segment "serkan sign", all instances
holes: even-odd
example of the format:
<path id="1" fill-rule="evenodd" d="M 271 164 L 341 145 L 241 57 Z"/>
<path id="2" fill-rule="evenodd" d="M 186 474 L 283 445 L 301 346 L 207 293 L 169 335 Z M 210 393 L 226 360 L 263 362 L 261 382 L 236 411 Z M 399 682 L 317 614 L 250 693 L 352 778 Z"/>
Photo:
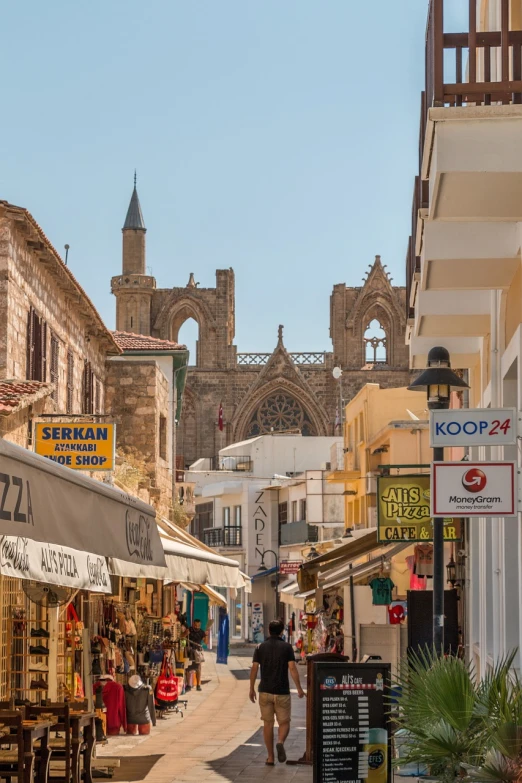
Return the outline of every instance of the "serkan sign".
<path id="1" fill-rule="evenodd" d="M 80 424 L 49 424 L 45 422 L 37 422 L 35 426 L 34 439 L 36 453 L 62 465 L 78 470 L 98 470 L 109 471 L 114 469 L 115 435 L 115 424 L 107 424 L 84 423 Z"/>

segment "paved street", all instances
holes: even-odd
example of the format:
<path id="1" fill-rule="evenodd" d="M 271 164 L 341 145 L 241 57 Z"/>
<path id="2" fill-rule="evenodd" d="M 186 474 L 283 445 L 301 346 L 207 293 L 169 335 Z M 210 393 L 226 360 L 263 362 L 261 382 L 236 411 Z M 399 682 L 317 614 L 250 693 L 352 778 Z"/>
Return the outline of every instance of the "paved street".
<path id="1" fill-rule="evenodd" d="M 202 692 L 191 691 L 187 696 L 189 707 L 183 718 L 175 714 L 157 724 L 148 738 L 136 738 L 123 736 L 110 738 L 109 743 L 97 756 L 112 756 L 121 758 L 121 768 L 115 772 L 113 780 L 122 783 L 145 781 L 149 783 L 170 783 L 174 781 L 201 781 L 210 782 L 239 780 L 254 783 L 275 778 L 286 783 L 309 783 L 312 777 L 311 768 L 276 764 L 274 768 L 265 766 L 266 755 L 257 705 L 252 705 L 248 698 L 248 673 L 251 657 L 251 650 L 241 650 L 229 657 L 228 666 L 216 665 L 214 654 L 207 654 L 203 672 L 204 687 Z M 297 759 L 303 754 L 305 741 L 305 701 L 294 698 L 292 730 L 286 746 L 289 759 Z M 302 682 L 305 687 L 305 667 L 299 667 Z"/>

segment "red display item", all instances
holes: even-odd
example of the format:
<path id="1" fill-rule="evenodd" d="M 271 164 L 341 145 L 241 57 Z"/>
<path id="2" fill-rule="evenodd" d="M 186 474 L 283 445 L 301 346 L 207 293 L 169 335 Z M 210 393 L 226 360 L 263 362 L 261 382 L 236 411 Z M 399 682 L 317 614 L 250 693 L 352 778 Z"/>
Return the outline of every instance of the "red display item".
<path id="1" fill-rule="evenodd" d="M 405 611 L 402 605 L 399 604 L 388 608 L 389 620 L 390 624 L 399 624 L 404 621 L 405 617 Z"/>

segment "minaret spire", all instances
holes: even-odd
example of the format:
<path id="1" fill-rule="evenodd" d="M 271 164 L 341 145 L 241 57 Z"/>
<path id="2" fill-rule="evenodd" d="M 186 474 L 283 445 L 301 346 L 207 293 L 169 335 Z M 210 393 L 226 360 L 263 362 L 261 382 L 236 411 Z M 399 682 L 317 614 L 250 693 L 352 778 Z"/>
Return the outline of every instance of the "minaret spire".
<path id="1" fill-rule="evenodd" d="M 137 173 L 135 168 L 134 175 L 134 187 L 131 198 L 124 225 L 122 230 L 135 230 L 146 231 L 146 229 L 137 192 Z"/>

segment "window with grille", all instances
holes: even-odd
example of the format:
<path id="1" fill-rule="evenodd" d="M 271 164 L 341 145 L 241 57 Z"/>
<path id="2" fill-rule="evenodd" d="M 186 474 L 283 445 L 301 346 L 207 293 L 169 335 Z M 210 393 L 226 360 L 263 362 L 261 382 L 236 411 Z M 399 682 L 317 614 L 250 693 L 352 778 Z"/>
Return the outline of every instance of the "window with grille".
<path id="1" fill-rule="evenodd" d="M 94 412 L 93 405 L 94 407 L 94 375 L 91 364 L 85 360 L 82 381 L 82 413 L 91 414 Z"/>
<path id="2" fill-rule="evenodd" d="M 159 421 L 159 454 L 161 459 L 167 460 L 167 418 L 160 414 Z"/>
<path id="3" fill-rule="evenodd" d="M 223 527 L 229 527 L 230 525 L 231 515 L 231 511 L 230 507 L 224 507 L 223 510 Z"/>
<path id="4" fill-rule="evenodd" d="M 204 537 L 204 530 L 213 527 L 213 514 L 214 510 L 213 503 L 203 503 L 196 506 L 196 513 L 191 525 L 191 533 L 199 540 L 203 541 Z"/>
<path id="5" fill-rule="evenodd" d="M 66 390 L 66 413 L 73 413 L 74 399 L 74 354 L 70 349 L 67 354 L 67 367 Z"/>
<path id="6" fill-rule="evenodd" d="M 58 401 L 59 369 L 59 341 L 55 334 L 51 334 L 51 351 L 50 374 L 50 380 L 53 385 L 54 383 L 54 388 L 51 397 L 56 403 Z"/>
<path id="7" fill-rule="evenodd" d="M 287 524 L 288 520 L 288 504 L 289 503 L 285 502 L 278 505 L 278 519 L 279 525 Z"/>
<path id="8" fill-rule="evenodd" d="M 27 380 L 43 381 L 47 380 L 47 324 L 37 313 L 32 306 L 28 312 L 27 331 L 26 354 L 26 376 Z"/>
<path id="9" fill-rule="evenodd" d="M 300 502 L 300 521 L 305 521 L 306 519 L 306 499 L 301 499 Z"/>

